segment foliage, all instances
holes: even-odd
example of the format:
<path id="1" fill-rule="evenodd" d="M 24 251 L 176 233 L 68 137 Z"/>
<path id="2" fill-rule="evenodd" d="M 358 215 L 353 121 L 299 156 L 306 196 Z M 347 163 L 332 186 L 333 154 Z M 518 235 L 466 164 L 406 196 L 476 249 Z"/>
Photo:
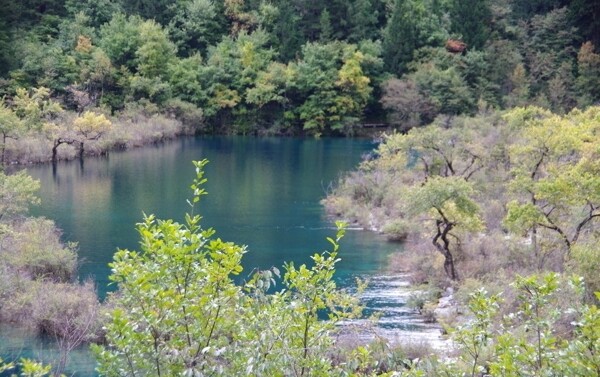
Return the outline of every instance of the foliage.
<path id="1" fill-rule="evenodd" d="M 1 211 L 0 222 L 0 272 L 0 320 L 24 326 L 29 326 L 39 333 L 54 336 L 59 347 L 60 356 L 53 367 L 42 365 L 25 359 L 17 363 L 19 376 L 60 376 L 64 369 L 70 353 L 74 348 L 96 336 L 98 320 L 96 314 L 100 305 L 92 283 L 81 285 L 72 282 L 77 264 L 76 245 L 71 243 L 65 244 L 60 241 L 60 233 L 52 221 L 41 218 L 23 218 L 30 204 L 35 204 L 40 201 L 35 194 L 40 184 L 28 175 L 25 171 L 10 175 L 0 174 L 0 207 Z M 13 364 L 0 367 L 0 372 L 12 370 Z"/>
<path id="2" fill-rule="evenodd" d="M 303 59 L 294 64 L 289 64 L 290 75 L 288 96 L 300 106 L 294 111 L 288 111 L 286 114 L 289 119 L 300 119 L 303 123 L 303 129 L 316 134 L 333 131 L 345 131 L 349 134 L 352 127 L 361 117 L 371 92 L 370 79 L 363 74 L 363 63 L 366 59 L 364 54 L 354 45 L 348 45 L 337 42 L 326 44 L 310 44 L 303 46 Z"/>
<path id="3" fill-rule="evenodd" d="M 450 279 L 455 280 L 459 277 L 454 263 L 455 253 L 460 250 L 460 240 L 458 231 L 476 231 L 483 228 L 479 217 L 477 204 L 473 201 L 473 186 L 460 177 L 430 177 L 422 186 L 414 187 L 409 194 L 407 211 L 409 216 L 426 213 L 429 221 L 435 224 L 435 232 L 432 239 L 433 246 L 444 256 L 444 270 Z M 452 246 L 453 242 L 457 242 L 456 246 Z"/>
<path id="4" fill-rule="evenodd" d="M 0 373 L 5 373 L 12 370 L 17 366 L 18 366 L 20 370 L 19 377 L 46 377 L 51 375 L 51 365 L 44 365 L 38 362 L 28 359 L 22 358 L 17 364 L 13 363 L 6 363 L 0 358 Z M 18 374 L 10 374 L 11 377 L 16 377 Z M 60 375 L 61 377 L 64 375 Z"/>
<path id="5" fill-rule="evenodd" d="M 493 321 L 499 307 L 499 296 L 488 296 L 487 292 L 483 289 L 479 290 L 471 294 L 468 303 L 468 309 L 472 317 L 465 325 L 461 325 L 451 333 L 453 339 L 459 346 L 460 352 L 459 361 L 463 363 L 463 367 L 471 373 L 469 375 L 473 377 L 485 372 L 485 354 L 489 351 L 489 347 L 492 340 L 493 325 Z"/>
<path id="6" fill-rule="evenodd" d="M 582 285 L 580 280 L 576 278 L 569 280 L 552 273 L 517 278 L 513 286 L 518 295 L 516 307 L 502 319 L 496 318 L 501 301 L 498 296 L 488 296 L 483 289 L 472 294 L 468 304 L 470 319 L 465 325 L 453 330 L 452 336 L 461 351 L 458 358 L 447 360 L 441 369 L 450 375 L 466 375 L 475 376 L 485 373 L 491 376 L 512 376 L 571 375 L 592 376 L 598 372 L 598 359 L 595 355 L 599 338 L 596 330 L 591 330 L 591 326 L 597 325 L 597 307 L 593 305 L 579 306 L 575 300 L 563 314 L 556 306 L 562 291 L 577 295 L 581 292 Z M 564 341 L 558 333 L 561 319 L 566 316 L 573 320 L 574 329 L 569 342 Z M 579 348 L 586 344 L 587 349 Z M 577 349 L 580 353 L 575 355 Z"/>
<path id="7" fill-rule="evenodd" d="M 594 53 L 594 45 L 590 42 L 585 42 L 581 47 L 579 51 L 577 60 L 578 64 L 579 75 L 577 79 L 577 87 L 582 97 L 579 101 L 583 106 L 595 103 L 600 100 L 600 93 L 599 89 L 600 85 L 598 77 L 600 77 L 600 54 Z"/>
<path id="8" fill-rule="evenodd" d="M 245 284 L 237 285 L 234 278 L 242 272 L 241 260 L 246 248 L 214 238 L 214 230 L 200 228 L 201 217 L 192 213 L 187 214 L 184 225 L 170 220 L 159 220 L 149 214 L 138 227 L 141 239 L 141 252 L 121 250 L 115 254 L 111 279 L 120 286 L 113 299 L 116 306 L 106 327 L 107 346 L 94 346 L 102 375 L 136 375 L 140 373 L 158 375 L 213 373 L 232 375 L 271 375 L 275 374 L 322 375 L 335 369 L 325 352 L 334 344 L 332 336 L 337 321 L 357 315 L 356 299 L 338 290 L 332 279 L 338 259 L 338 242 L 344 232 L 341 227 L 335 240 L 330 238 L 333 250 L 313 255 L 314 266 L 286 264 L 282 282 L 284 289 L 269 294 L 271 287 L 280 274 L 278 269 L 256 272 Z M 206 161 L 195 162 L 197 176 L 192 185 L 193 197 L 189 202 L 193 211 L 195 205 L 206 192 L 202 187 L 205 181 L 203 171 Z M 326 313 L 329 321 L 320 321 L 319 316 Z"/>
<path id="9" fill-rule="evenodd" d="M 11 175 L 7 175 L 0 171 L 0 219 L 5 220 L 24 213 L 28 210 L 29 206 L 35 204 L 39 203 L 39 199 L 36 195 L 40 183 L 32 178 L 23 171 Z"/>
<path id="10" fill-rule="evenodd" d="M 481 49 L 488 39 L 490 32 L 490 23 L 492 16 L 490 6 L 490 1 L 472 0 L 465 1 L 451 0 L 450 12 L 452 24 L 452 32 L 460 35 L 467 44 L 468 48 L 473 49 Z"/>
<path id="11" fill-rule="evenodd" d="M 592 272 L 598 226 L 598 175 L 597 166 L 598 108 L 592 107 L 585 111 L 575 110 L 563 116 L 535 107 L 513 109 L 500 118 L 496 115 L 482 115 L 472 118 L 438 118 L 433 125 L 385 136 L 372 157 L 364 161 L 357 170 L 343 177 L 331 196 L 325 201 L 331 213 L 354 221 L 358 217 L 370 219 L 366 226 L 393 233 L 396 227 L 383 225 L 409 222 L 412 226 L 404 227 L 410 247 L 416 253 L 426 253 L 432 246 L 444 256 L 445 261 L 436 265 L 452 278 L 497 279 L 492 273 L 499 269 L 510 276 L 518 273 L 535 272 L 546 269 L 563 271 L 566 263 L 575 272 L 589 278 L 588 300 L 596 288 L 597 280 Z M 423 264 L 416 276 L 432 275 L 430 267 L 436 260 Z"/>
<path id="12" fill-rule="evenodd" d="M 179 0 L 175 3 L 148 0 L 124 1 L 43 2 L 32 0 L 31 7 L 15 4 L 0 12 L 0 60 L 4 62 L 0 92 L 11 99 L 18 87 L 47 87 L 65 108 L 80 112 L 95 106 L 107 106 L 113 114 L 139 104 L 152 103 L 159 112 L 172 114 L 168 105 L 181 99 L 201 110 L 211 128 L 199 126 L 199 130 L 223 133 L 356 134 L 363 117 L 378 123 L 388 114 L 391 123 L 403 129 L 429 123 L 439 114 L 473 114 L 478 107 L 506 108 L 535 104 L 564 114 L 577 105 L 590 106 L 597 100 L 593 43 L 598 44 L 593 2 L 544 0 L 527 3 L 523 1 L 357 0 L 314 1 L 280 0 L 273 2 L 254 0 Z M 335 44 L 342 50 L 354 45 L 362 54 L 359 76 L 369 80 L 368 91 L 359 86 L 349 91 L 347 85 L 337 85 L 341 68 L 354 52 L 334 53 L 328 57 L 336 63 L 334 68 L 311 59 L 312 49 L 332 49 Z M 462 38 L 468 47 L 460 55 L 442 49 L 448 40 Z M 378 86 L 388 79 L 401 79 L 402 96 L 395 102 L 391 85 Z M 306 61 L 320 72 L 311 72 L 318 80 L 303 77 L 298 67 Z M 6 127 L 13 131 L 15 122 L 8 121 Z M 585 46 L 578 56 L 574 46 Z M 314 84 L 299 86 L 298 79 Z"/>
<path id="13" fill-rule="evenodd" d="M 568 254 L 572 248 L 600 214 L 597 213 L 599 175 L 597 163 L 597 130 L 598 108 L 592 108 L 585 112 L 574 111 L 566 117 L 552 116 L 543 116 L 527 120 L 519 125 L 518 140 L 511 148 L 510 154 L 513 165 L 512 173 L 514 177 L 510 185 L 513 191 L 520 194 L 515 201 L 509 202 L 506 223 L 514 231 L 531 232 L 532 241 L 536 254 L 543 245 L 539 245 L 536 239 L 539 232 L 552 232 L 557 239 L 550 247 L 554 250 L 562 245 Z M 523 109 L 507 114 L 510 123 L 522 115 Z M 547 242 L 553 238 L 545 237 Z"/>
<path id="14" fill-rule="evenodd" d="M 13 269 L 33 279 L 37 279 L 60 282 L 70 282 L 74 276 L 77 262 L 76 245 L 72 244 L 63 245 L 60 240 L 60 234 L 51 220 L 33 218 L 25 220 L 21 223 L 12 227 L 11 231 L 4 240 L 4 258 L 3 263 Z"/>
<path id="15" fill-rule="evenodd" d="M 14 111 L 7 107 L 4 103 L 0 103 L 0 132 L 2 135 L 2 155 L 1 162 L 3 166 L 5 162 L 5 155 L 7 138 L 16 138 L 22 134 L 24 128 L 24 124 L 20 118 L 16 115 Z"/>
<path id="16" fill-rule="evenodd" d="M 393 2 L 393 9 L 383 34 L 383 55 L 387 71 L 399 76 L 406 72 L 407 64 L 413 60 L 415 51 L 422 47 L 439 45 L 448 36 L 442 20 L 442 12 L 437 2 L 428 2 L 409 0 L 398 0 Z"/>
<path id="17" fill-rule="evenodd" d="M 414 80 L 409 79 L 401 80 L 393 78 L 386 81 L 383 85 L 383 94 L 381 98 L 381 102 L 384 109 L 388 111 L 388 119 L 394 127 L 401 130 L 410 129 L 420 125 L 430 123 L 434 118 L 433 114 L 435 114 L 434 105 L 430 102 L 426 96 L 421 93 Z"/>

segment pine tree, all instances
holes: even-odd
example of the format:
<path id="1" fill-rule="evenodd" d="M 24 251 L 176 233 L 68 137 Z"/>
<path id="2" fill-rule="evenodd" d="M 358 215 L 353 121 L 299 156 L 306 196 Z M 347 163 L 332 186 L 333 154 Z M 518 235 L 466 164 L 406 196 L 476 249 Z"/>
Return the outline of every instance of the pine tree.
<path id="1" fill-rule="evenodd" d="M 350 32 L 348 39 L 353 42 L 357 42 L 361 40 L 370 39 L 376 39 L 377 35 L 377 26 L 378 12 L 375 10 L 371 0 L 354 0 L 350 7 Z"/>
<path id="2" fill-rule="evenodd" d="M 573 24 L 577 25 L 584 37 L 592 42 L 596 46 L 600 45 L 600 0 L 573 0 L 569 8 L 571 19 L 573 20 Z"/>
<path id="3" fill-rule="evenodd" d="M 419 45 L 417 26 L 417 18 L 419 18 L 419 7 L 415 0 L 397 0 L 394 7 L 383 34 L 383 54 L 384 62 L 388 71 L 400 75 L 405 72 L 407 63 L 413 59 L 413 53 Z"/>
<path id="4" fill-rule="evenodd" d="M 594 46 L 591 42 L 587 42 L 582 45 L 578 55 L 578 71 L 577 84 L 579 103 L 583 106 L 585 106 L 596 103 L 600 101 L 600 54 L 594 53 Z"/>
<path id="5" fill-rule="evenodd" d="M 294 58 L 299 51 L 301 46 L 304 42 L 299 25 L 300 17 L 296 9 L 293 4 L 293 0 L 282 0 L 278 2 L 278 16 L 273 28 L 274 37 L 278 42 L 279 45 L 277 49 L 280 57 L 283 61 L 288 61 Z"/>
<path id="6" fill-rule="evenodd" d="M 488 0 L 453 0 L 450 13 L 452 24 L 452 32 L 461 36 L 463 41 L 467 43 L 468 47 L 474 49 L 481 49 L 489 38 L 490 32 L 490 28 L 491 14 L 490 5 Z"/>
<path id="7" fill-rule="evenodd" d="M 332 36 L 333 32 L 331 22 L 331 17 L 326 7 L 321 13 L 319 20 L 319 27 L 320 31 L 319 36 L 319 40 L 322 42 L 327 42 L 332 40 Z"/>

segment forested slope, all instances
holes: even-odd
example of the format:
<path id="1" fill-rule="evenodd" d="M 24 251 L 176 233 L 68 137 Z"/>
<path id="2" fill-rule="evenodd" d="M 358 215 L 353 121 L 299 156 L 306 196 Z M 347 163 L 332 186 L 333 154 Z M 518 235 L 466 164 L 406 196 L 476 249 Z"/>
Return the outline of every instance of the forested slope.
<path id="1" fill-rule="evenodd" d="M 79 112 L 92 109 L 115 116 L 124 111 L 175 116 L 208 132 L 299 134 L 354 133 L 356 126 L 365 120 L 387 121 L 402 129 L 428 123 L 440 114 L 472 114 L 482 108 L 505 108 L 532 103 L 561 113 L 600 101 L 600 55 L 595 49 L 600 41 L 600 2 L 577 0 L 501 0 L 395 0 L 224 0 L 129 1 L 121 0 L 28 0 L 6 2 L 0 10 L 0 92 L 9 111 L 18 88 L 48 88 L 52 97 L 66 109 Z"/>

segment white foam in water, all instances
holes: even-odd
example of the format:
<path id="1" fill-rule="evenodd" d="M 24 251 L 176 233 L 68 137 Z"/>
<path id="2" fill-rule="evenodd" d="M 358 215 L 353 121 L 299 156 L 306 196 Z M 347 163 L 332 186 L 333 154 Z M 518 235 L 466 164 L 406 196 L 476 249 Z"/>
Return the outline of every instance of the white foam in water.
<path id="1" fill-rule="evenodd" d="M 347 322 L 341 325 L 350 328 L 351 336 L 364 341 L 370 341 L 383 338 L 392 344 L 427 344 L 435 349 L 443 349 L 448 348 L 448 340 L 442 337 L 442 329 L 438 324 L 426 323 L 423 317 L 413 310 L 406 306 L 407 299 L 416 292 L 411 289 L 406 275 L 384 275 L 370 277 L 368 286 L 361 296 L 362 303 L 365 307 L 365 314 L 378 317 L 374 322 L 367 320 L 359 320 Z"/>

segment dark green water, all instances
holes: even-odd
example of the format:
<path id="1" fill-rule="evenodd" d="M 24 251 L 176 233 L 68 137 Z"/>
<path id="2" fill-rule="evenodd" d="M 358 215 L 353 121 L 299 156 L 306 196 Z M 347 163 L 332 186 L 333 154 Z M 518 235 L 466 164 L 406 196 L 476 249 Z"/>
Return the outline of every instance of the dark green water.
<path id="1" fill-rule="evenodd" d="M 249 246 L 244 262 L 245 272 L 249 274 L 253 268 L 279 267 L 286 261 L 310 263 L 309 256 L 328 247 L 325 237 L 335 235 L 335 226 L 325 216 L 319 201 L 324 197 L 329 186 L 342 173 L 355 167 L 363 155 L 375 147 L 369 139 L 319 139 L 228 137 L 204 138 L 185 138 L 159 145 L 120 153 L 111 153 L 107 158 L 87 159 L 82 164 L 78 161 L 30 168 L 29 173 L 41 181 L 42 205 L 34 210 L 33 214 L 52 218 L 64 231 L 63 240 L 79 242 L 79 254 L 83 261 L 80 270 L 80 278 L 92 277 L 97 283 L 99 294 L 103 297 L 107 290 L 109 269 L 108 265 L 116 248 L 136 249 L 138 241 L 135 224 L 141 220 L 143 212 L 162 218 L 181 220 L 188 207 L 189 185 L 195 174 L 191 160 L 210 159 L 206 170 L 208 195 L 204 197 L 198 210 L 203 216 L 204 227 L 215 227 L 219 238 Z M 387 242 L 381 237 L 370 232 L 350 229 L 341 243 L 341 257 L 337 277 L 341 285 L 351 284 L 356 276 L 373 276 L 385 270 L 389 253 L 399 246 Z M 4 329 L 0 335 L 0 355 L 11 360 L 16 354 L 38 357 L 49 345 L 30 338 L 19 338 L 19 334 Z M 80 375 L 90 375 L 84 369 L 86 354 L 74 356 Z M 6 346 L 15 343 L 17 347 Z"/>

